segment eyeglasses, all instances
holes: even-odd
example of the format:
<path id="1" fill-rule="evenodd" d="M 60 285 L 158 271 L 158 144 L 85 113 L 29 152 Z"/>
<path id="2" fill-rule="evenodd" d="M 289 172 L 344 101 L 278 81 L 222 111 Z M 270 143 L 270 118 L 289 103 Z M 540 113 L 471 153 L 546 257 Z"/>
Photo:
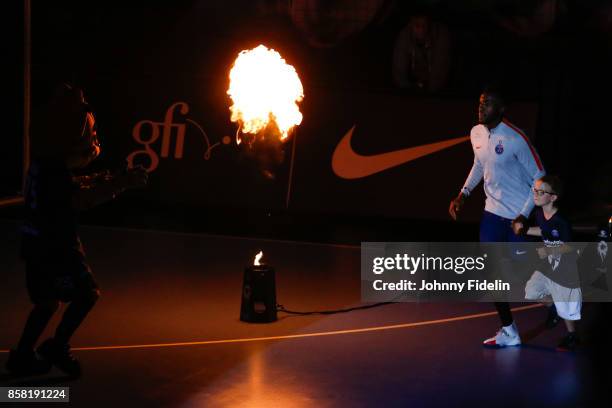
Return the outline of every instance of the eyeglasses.
<path id="1" fill-rule="evenodd" d="M 532 190 L 535 195 L 539 196 L 543 196 L 545 194 L 549 194 L 553 195 L 556 194 L 556 193 L 543 190 L 538 190 L 540 189 L 533 188 Z"/>

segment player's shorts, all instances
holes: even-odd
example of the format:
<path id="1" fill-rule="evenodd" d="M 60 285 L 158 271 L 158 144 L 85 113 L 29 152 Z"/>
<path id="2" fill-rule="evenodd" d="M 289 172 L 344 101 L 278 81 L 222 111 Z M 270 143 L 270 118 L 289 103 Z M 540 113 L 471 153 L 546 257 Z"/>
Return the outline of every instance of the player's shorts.
<path id="1" fill-rule="evenodd" d="M 36 244 L 29 242 L 24 258 L 26 268 L 26 284 L 30 299 L 34 304 L 52 301 L 69 302 L 80 297 L 88 297 L 99 288 L 89 267 L 85 261 L 84 253 L 81 247 L 75 248 L 66 248 L 62 249 Z"/>
<path id="2" fill-rule="evenodd" d="M 551 296 L 556 308 L 558 316 L 566 320 L 580 320 L 581 316 L 582 293 L 580 288 L 570 288 L 559 285 L 539 271 L 535 271 L 527 283 L 525 289 L 525 298 L 528 300 L 540 300 L 548 296 Z"/>
<path id="3" fill-rule="evenodd" d="M 525 242 L 526 240 L 523 235 L 517 235 L 513 232 L 511 219 L 507 219 L 484 210 L 480 223 L 480 242 Z"/>
<path id="4" fill-rule="evenodd" d="M 516 235 L 512 228 L 512 220 L 496 215 L 485 210 L 480 221 L 480 232 L 479 234 L 480 242 L 487 243 L 503 242 L 508 244 L 491 247 L 487 247 L 487 251 L 495 251 L 495 259 L 505 258 L 517 262 L 528 262 L 529 256 L 525 246 L 526 238 L 522 235 Z"/>

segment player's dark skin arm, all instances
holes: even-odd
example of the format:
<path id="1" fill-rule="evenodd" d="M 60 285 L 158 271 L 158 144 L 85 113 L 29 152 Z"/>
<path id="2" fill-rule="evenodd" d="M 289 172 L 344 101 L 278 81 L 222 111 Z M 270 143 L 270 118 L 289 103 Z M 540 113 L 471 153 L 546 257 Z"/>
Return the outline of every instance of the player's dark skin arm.
<path id="1" fill-rule="evenodd" d="M 78 189 L 74 194 L 72 198 L 72 207 L 80 211 L 89 209 L 112 200 L 119 194 L 128 189 L 143 187 L 147 184 L 148 178 L 147 173 L 143 168 L 130 169 L 125 173 L 114 176 L 110 176 L 108 173 L 103 177 L 97 178 L 96 182 L 86 178 L 84 183 L 80 184 Z"/>
<path id="2" fill-rule="evenodd" d="M 459 193 L 459 194 L 456 198 L 451 201 L 449 208 L 449 213 L 453 219 L 454 220 L 458 219 L 457 218 L 457 214 L 461 209 L 462 208 L 466 198 L 463 193 Z"/>

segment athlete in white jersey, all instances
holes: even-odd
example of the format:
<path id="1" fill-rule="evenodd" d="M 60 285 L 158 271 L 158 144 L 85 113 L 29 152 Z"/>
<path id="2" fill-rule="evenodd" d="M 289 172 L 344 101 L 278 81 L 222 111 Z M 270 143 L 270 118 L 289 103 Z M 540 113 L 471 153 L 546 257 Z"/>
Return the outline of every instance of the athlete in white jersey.
<path id="1" fill-rule="evenodd" d="M 531 190 L 536 180 L 543 176 L 545 172 L 537 153 L 523 132 L 504 119 L 505 107 L 503 99 L 499 93 L 492 91 L 484 91 L 480 97 L 479 112 L 479 123 L 471 130 L 471 141 L 474 153 L 474 163 L 461 192 L 450 204 L 449 213 L 455 220 L 466 199 L 483 178 L 486 197 L 485 209 L 480 225 L 480 242 L 515 242 L 524 240 L 523 236 L 514 234 L 512 224 L 519 222 L 526 227 L 528 217 L 534 206 Z M 494 337 L 485 340 L 484 345 L 497 347 L 520 345 L 521 340 L 508 303 L 504 302 L 495 302 L 503 326 Z"/>
<path id="2" fill-rule="evenodd" d="M 543 176 L 545 172 L 537 154 L 524 133 L 505 119 L 489 130 L 484 124 L 477 125 L 472 129 L 470 137 L 474 153 L 474 164 L 461 192 L 464 196 L 468 196 L 483 178 L 486 197 L 485 210 L 504 218 L 513 220 L 520 215 L 528 217 L 534 206 L 534 202 L 531 192 L 534 181 Z"/>

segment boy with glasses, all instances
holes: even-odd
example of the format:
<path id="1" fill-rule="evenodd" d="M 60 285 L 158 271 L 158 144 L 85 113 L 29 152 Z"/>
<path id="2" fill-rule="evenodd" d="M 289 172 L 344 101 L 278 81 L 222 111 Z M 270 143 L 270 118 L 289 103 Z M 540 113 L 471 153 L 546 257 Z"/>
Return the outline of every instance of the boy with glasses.
<path id="1" fill-rule="evenodd" d="M 579 344 L 579 339 L 576 333 L 576 321 L 580 320 L 581 314 L 582 293 L 578 276 L 576 249 L 569 244 L 572 240 L 570 223 L 559 213 L 557 203 L 562 194 L 562 184 L 559 177 L 548 175 L 537 180 L 533 188 L 534 202 L 537 208 L 533 211 L 538 226 L 529 228 L 527 234 L 541 237 L 545 246 L 537 248 L 538 256 L 543 262 L 530 278 L 525 287 L 525 297 L 529 300 L 543 300 L 552 298 L 553 303 L 548 305 L 549 313 L 547 324 L 551 328 L 559 317 L 565 321 L 568 333 L 557 346 L 557 351 L 573 351 Z M 514 230 L 517 235 L 524 226 L 516 224 Z"/>

